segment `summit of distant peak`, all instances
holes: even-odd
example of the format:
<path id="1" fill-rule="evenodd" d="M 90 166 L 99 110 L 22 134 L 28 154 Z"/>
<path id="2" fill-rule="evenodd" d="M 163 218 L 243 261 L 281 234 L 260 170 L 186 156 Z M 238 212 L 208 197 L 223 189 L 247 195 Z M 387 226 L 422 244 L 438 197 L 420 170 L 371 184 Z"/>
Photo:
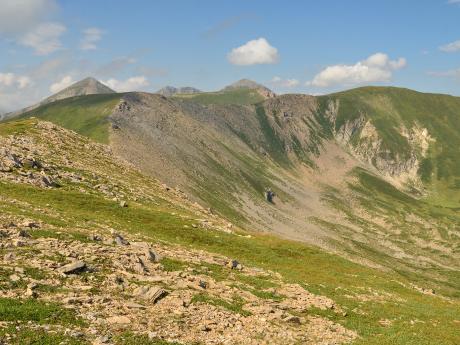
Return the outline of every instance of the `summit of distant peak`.
<path id="1" fill-rule="evenodd" d="M 265 86 L 254 81 L 249 79 L 241 79 L 223 88 L 222 91 L 230 91 L 240 89 L 251 89 L 256 90 L 263 96 L 267 98 L 271 98 L 277 95 L 271 90 Z"/>

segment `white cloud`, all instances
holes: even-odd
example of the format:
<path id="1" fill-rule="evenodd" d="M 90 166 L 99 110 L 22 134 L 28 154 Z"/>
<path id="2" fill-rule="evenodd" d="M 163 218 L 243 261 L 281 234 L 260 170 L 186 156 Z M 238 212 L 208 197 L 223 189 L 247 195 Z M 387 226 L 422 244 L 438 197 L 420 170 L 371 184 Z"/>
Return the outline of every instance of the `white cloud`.
<path id="1" fill-rule="evenodd" d="M 273 64 L 279 62 L 279 57 L 278 50 L 274 47 L 270 45 L 268 41 L 264 38 L 260 38 L 255 40 L 252 40 L 241 46 L 233 49 L 227 56 L 229 62 L 235 65 L 244 65 L 267 64 Z"/>
<path id="2" fill-rule="evenodd" d="M 353 65 L 335 65 L 327 67 L 315 76 L 312 81 L 306 83 L 309 85 L 319 87 L 327 87 L 337 85 L 343 85 L 347 86 L 373 82 L 384 82 L 390 80 L 394 71 L 405 67 L 407 63 L 405 58 L 400 58 L 396 60 L 390 60 L 387 54 L 381 53 L 376 53 L 367 58 L 366 60 L 360 61 Z"/>
<path id="3" fill-rule="evenodd" d="M 9 111 L 17 109 L 23 106 L 24 102 L 30 101 L 30 97 L 33 97 L 34 91 L 31 87 L 33 83 L 31 77 L 24 75 L 19 75 L 11 72 L 3 73 L 0 72 L 0 111 Z M 28 92 L 23 92 L 26 90 Z"/>
<path id="4" fill-rule="evenodd" d="M 437 77 L 447 77 L 460 79 L 460 68 L 456 69 L 450 70 L 447 71 L 435 72 L 428 72 L 429 75 Z"/>
<path id="5" fill-rule="evenodd" d="M 4 88 L 5 87 L 10 88 L 23 89 L 31 85 L 32 83 L 31 79 L 27 76 L 19 76 L 13 73 L 0 73 L 0 87 Z"/>
<path id="6" fill-rule="evenodd" d="M 52 93 L 56 93 L 62 90 L 71 85 L 75 82 L 72 77 L 68 75 L 68 76 L 63 77 L 62 79 L 52 84 L 49 89 Z"/>
<path id="7" fill-rule="evenodd" d="M 29 77 L 25 76 L 19 76 L 17 79 L 18 88 L 21 89 L 23 89 L 31 85 L 32 83 L 31 79 Z"/>
<path id="8" fill-rule="evenodd" d="M 125 80 L 110 79 L 106 81 L 103 81 L 104 84 L 117 91 L 121 92 L 136 91 L 141 89 L 150 85 L 149 81 L 148 80 L 145 76 L 135 76 L 137 77 L 132 77 Z"/>
<path id="9" fill-rule="evenodd" d="M 453 42 L 452 42 L 448 44 L 444 45 L 438 48 L 442 51 L 447 52 L 453 52 L 460 51 L 460 40 L 458 40 Z M 460 3 L 460 0 L 459 1 Z"/>
<path id="10" fill-rule="evenodd" d="M 460 4 L 460 0 L 448 0 L 448 4 Z"/>
<path id="11" fill-rule="evenodd" d="M 83 50 L 93 50 L 97 49 L 97 43 L 101 40 L 104 33 L 104 31 L 98 28 L 92 27 L 94 28 L 88 28 L 83 31 L 84 36 L 81 41 L 80 44 L 80 49 Z"/>
<path id="12" fill-rule="evenodd" d="M 281 77 L 277 76 L 275 76 L 269 83 L 275 87 L 286 88 L 294 88 L 298 86 L 299 86 L 300 82 L 296 79 L 282 79 Z"/>
<path id="13" fill-rule="evenodd" d="M 25 33 L 45 20 L 47 16 L 57 8 L 56 0 L 0 0 L 0 34 L 13 35 Z"/>
<path id="14" fill-rule="evenodd" d="M 0 0 L 0 36 L 17 43 L 34 49 L 37 55 L 46 55 L 61 48 L 60 36 L 67 30 L 63 24 L 51 22 L 47 20 L 54 11 L 58 8 L 56 0 Z"/>
<path id="15" fill-rule="evenodd" d="M 13 73 L 0 73 L 0 85 L 9 86 L 10 86 L 13 84 L 15 77 Z"/>
<path id="16" fill-rule="evenodd" d="M 60 41 L 60 36 L 66 31 L 66 27 L 59 23 L 48 22 L 40 24 L 33 30 L 29 32 L 24 35 L 19 39 L 19 43 L 25 46 L 32 47 L 37 55 L 47 55 L 53 52 L 62 48 L 62 45 Z"/>

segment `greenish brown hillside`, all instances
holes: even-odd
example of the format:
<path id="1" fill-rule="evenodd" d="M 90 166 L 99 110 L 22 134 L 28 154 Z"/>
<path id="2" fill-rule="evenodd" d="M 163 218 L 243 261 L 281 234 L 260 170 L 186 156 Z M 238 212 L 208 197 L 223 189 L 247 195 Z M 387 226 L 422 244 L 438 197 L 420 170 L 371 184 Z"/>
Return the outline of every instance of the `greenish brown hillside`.
<path id="1" fill-rule="evenodd" d="M 360 265 L 312 246 L 240 229 L 194 204 L 180 191 L 164 186 L 118 158 L 105 146 L 50 124 L 30 119 L 0 124 L 0 210 L 2 244 L 0 266 L 0 339 L 6 343 L 75 344 L 109 341 L 115 344 L 189 344 L 218 342 L 223 337 L 235 344 L 258 344 L 262 341 L 275 344 L 322 343 L 386 344 L 458 344 L 459 297 L 449 292 L 456 287 L 439 284 L 440 290 L 432 291 L 433 282 L 418 280 L 406 272 L 391 272 Z M 365 172 L 359 172 L 361 186 L 377 194 L 375 208 L 400 202 L 389 210 L 395 214 L 407 208 L 419 216 L 427 210 L 422 204 L 412 205 L 413 199 Z M 237 260 L 233 269 L 226 262 Z M 451 216 L 446 214 L 442 218 L 446 223 Z"/>

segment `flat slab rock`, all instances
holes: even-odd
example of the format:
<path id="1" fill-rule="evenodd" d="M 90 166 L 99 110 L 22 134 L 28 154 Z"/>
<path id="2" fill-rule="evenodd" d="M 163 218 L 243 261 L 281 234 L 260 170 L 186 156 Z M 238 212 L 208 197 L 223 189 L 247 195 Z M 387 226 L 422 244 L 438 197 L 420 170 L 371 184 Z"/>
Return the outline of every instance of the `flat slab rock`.
<path id="1" fill-rule="evenodd" d="M 123 325 L 127 325 L 131 323 L 131 319 L 126 316 L 112 316 L 114 317 L 107 318 L 106 321 L 107 323 L 112 324 Z"/>
<path id="2" fill-rule="evenodd" d="M 85 270 L 86 266 L 86 264 L 82 261 L 76 261 L 71 263 L 70 263 L 59 268 L 58 271 L 64 274 L 74 274 L 79 273 Z"/>
<path id="3" fill-rule="evenodd" d="M 146 300 L 150 300 L 151 302 L 155 303 L 159 300 L 167 295 L 168 293 L 167 291 L 161 288 L 157 287 L 154 287 L 142 286 L 134 290 L 134 295 Z"/>

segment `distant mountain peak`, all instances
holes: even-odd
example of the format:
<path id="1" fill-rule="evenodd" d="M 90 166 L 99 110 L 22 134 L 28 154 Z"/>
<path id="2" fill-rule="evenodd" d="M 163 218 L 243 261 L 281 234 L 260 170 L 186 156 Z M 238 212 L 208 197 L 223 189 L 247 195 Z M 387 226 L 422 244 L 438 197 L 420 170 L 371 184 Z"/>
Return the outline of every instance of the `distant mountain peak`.
<path id="1" fill-rule="evenodd" d="M 273 91 L 261 84 L 249 79 L 241 79 L 229 85 L 222 89 L 222 91 L 229 91 L 239 89 L 250 89 L 257 90 L 260 94 L 266 98 L 269 98 L 277 96 L 276 95 Z"/>
<path id="2" fill-rule="evenodd" d="M 173 86 L 166 86 L 157 91 L 157 93 L 162 95 L 168 97 L 172 96 L 176 94 L 188 94 L 201 93 L 202 91 L 196 88 L 192 87 L 181 87 L 177 88 Z"/>
<path id="3" fill-rule="evenodd" d="M 107 86 L 103 84 L 96 79 L 92 77 L 88 77 L 75 83 L 51 96 L 40 102 L 40 105 L 71 97 L 87 95 L 96 94 L 106 94 L 117 93 Z"/>
<path id="4" fill-rule="evenodd" d="M 35 109 L 40 106 L 60 100 L 67 98 L 79 96 L 89 95 L 96 94 L 112 94 L 116 92 L 107 86 L 103 84 L 96 79 L 92 77 L 87 77 L 52 95 L 47 98 L 36 104 L 14 112 L 5 115 L 2 117 L 13 117 L 25 112 Z"/>

